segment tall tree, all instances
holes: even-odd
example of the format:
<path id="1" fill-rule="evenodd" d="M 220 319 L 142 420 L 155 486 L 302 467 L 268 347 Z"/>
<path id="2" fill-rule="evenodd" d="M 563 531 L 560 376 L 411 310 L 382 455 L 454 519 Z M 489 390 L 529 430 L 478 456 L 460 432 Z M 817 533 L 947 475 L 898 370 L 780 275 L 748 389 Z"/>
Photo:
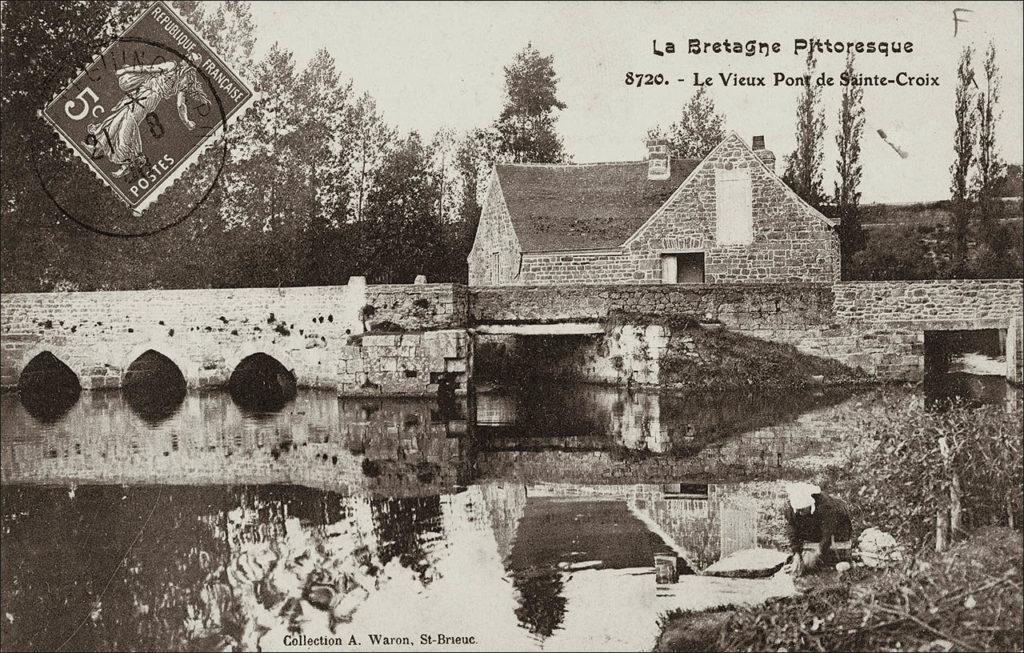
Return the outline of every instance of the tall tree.
<path id="1" fill-rule="evenodd" d="M 725 115 L 717 112 L 713 99 L 707 94 L 706 87 L 701 86 L 683 107 L 677 122 L 673 123 L 665 130 L 658 127 L 648 131 L 648 138 L 664 138 L 669 140 L 673 158 L 702 159 L 725 138 Z"/>
<path id="2" fill-rule="evenodd" d="M 499 117 L 494 126 L 500 138 L 500 153 L 503 158 L 516 162 L 554 163 L 563 161 L 565 157 L 561 140 L 555 131 L 556 111 L 565 109 L 566 105 L 557 98 L 557 80 L 553 64 L 553 55 L 544 56 L 529 44 L 517 53 L 511 65 L 505 67 L 506 100 Z"/>
<path id="3" fill-rule="evenodd" d="M 92 58 L 127 27 L 141 9 L 139 3 L 79 2 L 3 2 L 0 47 L 0 147 L 3 157 L 0 179 L 0 222 L 0 287 L 4 292 L 50 290 L 54 287 L 92 289 L 99 285 L 96 261 L 118 260 L 122 244 L 74 226 L 44 195 L 41 178 L 52 192 L 70 205 L 94 207 L 97 214 L 124 215 L 124 210 L 109 190 L 59 141 L 51 128 L 37 113 L 49 102 L 54 92 L 65 87 Z"/>
<path id="4" fill-rule="evenodd" d="M 354 131 L 351 122 L 350 99 L 352 92 L 352 82 L 340 83 L 333 57 L 322 47 L 314 55 L 297 80 L 296 95 L 298 108 L 296 142 L 305 176 L 302 196 L 303 204 L 293 219 L 301 222 L 301 282 L 320 284 L 339 283 L 340 271 L 335 264 L 338 257 L 350 254 L 337 237 L 340 226 L 345 222 L 350 195 L 348 177 Z"/>
<path id="5" fill-rule="evenodd" d="M 956 125 L 954 136 L 954 161 L 950 169 L 952 175 L 951 190 L 952 211 L 951 218 L 954 235 L 954 264 L 956 273 L 963 274 L 966 260 L 968 231 L 970 210 L 969 201 L 969 184 L 968 177 L 973 162 L 976 137 L 977 115 L 974 111 L 974 94 L 973 87 L 975 83 L 972 65 L 973 48 L 966 45 L 961 54 L 957 70 L 957 83 L 955 94 L 954 112 Z"/>
<path id="6" fill-rule="evenodd" d="M 844 278 L 849 278 L 849 264 L 852 256 L 864 246 L 864 233 L 860 222 L 859 205 L 861 194 L 859 190 L 862 174 L 862 167 L 860 159 L 862 135 L 865 123 L 862 86 L 848 85 L 843 88 L 839 113 L 839 131 L 835 137 L 838 153 L 836 164 L 838 179 L 834 187 L 834 200 L 836 215 L 840 222 L 839 231 L 842 247 L 842 272 Z M 852 78 L 854 72 L 854 56 L 852 52 L 847 56 L 845 73 Z"/>
<path id="7" fill-rule="evenodd" d="M 375 100 L 365 92 L 356 102 L 350 114 L 354 132 L 349 182 L 353 195 L 350 205 L 350 219 L 357 223 L 362 221 L 366 199 L 372 187 L 375 172 L 380 166 L 394 144 L 396 136 L 394 129 L 387 124 L 377 109 Z"/>
<path id="8" fill-rule="evenodd" d="M 976 104 L 978 117 L 978 150 L 975 182 L 980 222 L 980 234 L 984 243 L 997 256 L 1003 254 L 1010 245 L 1000 223 L 1002 203 L 998 198 L 998 186 L 1006 167 L 996 150 L 995 126 L 1001 115 L 998 107 L 1001 79 L 996 60 L 995 44 L 990 41 L 983 63 L 984 88 L 978 95 Z"/>
<path id="9" fill-rule="evenodd" d="M 442 127 L 434 135 L 430 144 L 431 164 L 437 185 L 437 195 L 435 199 L 436 215 L 439 222 L 445 224 L 453 222 L 458 216 L 458 200 L 461 194 L 461 185 L 462 181 L 457 164 L 457 143 L 455 131 L 448 127 Z"/>
<path id="10" fill-rule="evenodd" d="M 809 50 L 806 61 L 806 73 L 808 82 L 798 102 L 796 117 L 796 146 L 792 154 L 786 157 L 783 179 L 800 197 L 816 208 L 820 207 L 823 201 L 822 173 L 823 143 L 825 128 L 824 112 L 821 106 L 821 89 L 813 83 L 816 66 L 816 58 L 813 52 Z"/>
<path id="11" fill-rule="evenodd" d="M 498 158 L 499 142 L 495 130 L 477 128 L 466 133 L 460 142 L 456 155 L 458 168 L 462 179 L 459 215 L 464 229 L 465 249 L 467 254 L 472 245 L 481 212 L 481 205 L 486 188 L 487 177 Z"/>
<path id="12" fill-rule="evenodd" d="M 416 132 L 412 132 L 386 154 L 381 166 L 375 171 L 373 182 L 366 199 L 363 221 L 363 258 L 370 281 L 376 283 L 411 283 L 416 274 L 429 274 L 444 254 L 443 230 L 435 211 L 437 180 L 431 169 L 431 152 Z"/>

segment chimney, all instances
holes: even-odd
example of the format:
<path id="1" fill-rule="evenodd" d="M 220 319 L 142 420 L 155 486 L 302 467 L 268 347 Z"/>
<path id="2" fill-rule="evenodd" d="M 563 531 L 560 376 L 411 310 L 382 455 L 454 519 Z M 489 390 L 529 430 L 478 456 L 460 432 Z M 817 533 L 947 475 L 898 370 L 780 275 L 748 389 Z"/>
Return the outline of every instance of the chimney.
<path id="1" fill-rule="evenodd" d="M 667 140 L 663 139 L 651 139 L 646 142 L 648 151 L 648 180 L 665 180 L 670 178 L 670 161 L 669 144 Z"/>
<path id="2" fill-rule="evenodd" d="M 774 173 L 775 169 L 776 158 L 773 152 L 765 148 L 765 140 L 763 135 L 753 136 L 752 143 L 752 149 L 755 155 Z"/>

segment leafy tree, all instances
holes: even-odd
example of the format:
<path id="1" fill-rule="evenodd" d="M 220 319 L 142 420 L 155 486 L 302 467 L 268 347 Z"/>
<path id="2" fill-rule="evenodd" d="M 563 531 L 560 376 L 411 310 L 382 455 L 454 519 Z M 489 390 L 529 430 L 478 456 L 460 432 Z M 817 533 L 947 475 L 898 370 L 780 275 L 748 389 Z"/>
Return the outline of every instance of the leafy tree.
<path id="1" fill-rule="evenodd" d="M 411 283 L 417 274 L 426 274 L 436 267 L 438 261 L 444 254 L 443 229 L 436 213 L 437 179 L 432 170 L 430 148 L 424 145 L 418 133 L 412 132 L 386 154 L 381 166 L 374 174 L 371 187 L 367 196 L 363 219 L 363 259 L 369 281 L 373 283 Z"/>
<path id="2" fill-rule="evenodd" d="M 556 111 L 565 109 L 566 105 L 557 98 L 557 80 L 553 65 L 553 56 L 543 56 L 529 44 L 517 53 L 512 64 L 505 67 L 506 98 L 504 106 L 494 127 L 499 135 L 499 152 L 502 158 L 516 162 L 556 163 L 565 160 L 561 139 L 555 131 Z"/>
<path id="3" fill-rule="evenodd" d="M 440 223 L 449 223 L 457 218 L 457 207 L 458 199 L 461 194 L 460 186 L 462 181 L 457 164 L 457 144 L 455 131 L 450 128 L 444 127 L 435 132 L 430 144 L 431 164 L 437 183 L 437 195 L 435 199 L 436 209 L 436 217 Z"/>
<path id="4" fill-rule="evenodd" d="M 706 87 L 701 86 L 683 107 L 678 121 L 670 125 L 665 131 L 660 126 L 648 131 L 648 139 L 657 138 L 668 139 L 673 157 L 688 159 L 702 159 L 725 138 L 725 115 L 716 112 L 714 101 L 706 92 Z"/>
<path id="5" fill-rule="evenodd" d="M 174 0 L 171 5 L 179 14 L 228 65 L 236 74 L 240 74 L 247 79 L 253 63 L 252 55 L 255 44 L 255 28 L 249 2 L 222 2 L 214 4 L 195 0 Z"/>
<path id="6" fill-rule="evenodd" d="M 809 82 L 805 87 L 797 106 L 796 145 L 795 150 L 786 158 L 783 180 L 803 199 L 816 208 L 820 207 L 823 202 L 822 173 L 823 149 L 823 141 L 825 130 L 824 114 L 821 108 L 821 88 Z M 816 58 L 813 52 L 808 52 L 806 62 L 808 79 L 813 81 L 816 68 Z"/>
<path id="7" fill-rule="evenodd" d="M 467 255 L 473 244 L 482 208 L 483 195 L 486 191 L 487 178 L 498 157 L 498 136 L 493 130 L 477 128 L 468 132 L 460 142 L 457 152 L 457 165 L 462 179 L 459 215 L 463 230 L 463 249 Z"/>
<path id="8" fill-rule="evenodd" d="M 935 267 L 921 238 L 911 227 L 901 227 L 881 232 L 875 232 L 866 241 L 866 246 L 851 258 L 850 274 L 851 278 L 862 280 L 905 280 L 934 278 L 936 274 Z"/>
<path id="9" fill-rule="evenodd" d="M 968 231 L 970 213 L 968 176 L 973 163 L 976 138 L 977 115 L 972 109 L 974 94 L 972 87 L 975 82 L 972 66 L 973 47 L 967 46 L 962 51 L 958 66 L 954 108 L 956 124 L 954 136 L 954 146 L 955 158 L 950 170 L 952 175 L 951 190 L 952 213 L 951 220 L 955 241 L 954 262 L 961 273 L 966 262 Z"/>
<path id="10" fill-rule="evenodd" d="M 45 196 L 40 178 L 44 179 L 53 193 L 70 203 L 79 202 L 123 216 L 123 209 L 112 195 L 57 138 L 50 126 L 36 114 L 62 88 L 112 39 L 128 26 L 137 8 L 133 3 L 91 2 L 20 2 L 3 4 L 3 32 L 0 41 L 0 103 L 0 148 L 3 152 L 0 213 L 0 287 L 6 292 L 79 286 L 79 274 L 85 278 L 86 261 L 105 260 L 109 256 L 117 256 L 118 245 L 75 226 Z"/>
<path id="11" fill-rule="evenodd" d="M 294 218 L 302 221 L 301 256 L 303 261 L 301 282 L 307 284 L 329 284 L 343 281 L 335 264 L 339 257 L 350 258 L 348 250 L 337 238 L 339 228 L 346 220 L 350 195 L 348 179 L 354 131 L 351 121 L 350 100 L 353 83 L 340 84 L 333 57 L 324 49 L 319 49 L 298 79 L 296 90 L 298 109 L 296 146 L 300 149 L 305 176 L 303 215 Z"/>
<path id="12" fill-rule="evenodd" d="M 1022 166 L 1019 164 L 1007 164 L 1003 173 L 996 181 L 994 192 L 995 197 L 1005 198 L 1014 197 L 1020 198 L 1024 193 L 1024 177 L 1022 177 Z"/>
<path id="13" fill-rule="evenodd" d="M 859 188 L 862 175 L 862 166 L 860 161 L 861 141 L 865 124 L 862 86 L 848 85 L 843 90 L 839 114 L 840 129 L 835 138 L 839 154 L 836 165 L 839 178 L 834 187 L 834 200 L 836 216 L 840 220 L 839 232 L 843 250 L 842 264 L 844 278 L 849 274 L 849 258 L 864 246 L 864 233 L 860 222 L 859 203 L 861 195 Z M 851 77 L 854 73 L 854 54 L 848 53 L 845 73 Z"/>

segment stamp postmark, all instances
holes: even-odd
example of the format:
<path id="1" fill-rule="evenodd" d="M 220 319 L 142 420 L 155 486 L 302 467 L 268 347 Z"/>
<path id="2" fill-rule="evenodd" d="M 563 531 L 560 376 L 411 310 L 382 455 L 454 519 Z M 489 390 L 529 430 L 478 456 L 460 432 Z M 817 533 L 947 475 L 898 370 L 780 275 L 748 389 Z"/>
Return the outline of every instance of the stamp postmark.
<path id="1" fill-rule="evenodd" d="M 64 90 L 54 96 L 42 113 L 68 147 L 134 212 L 140 213 L 200 156 L 215 135 L 243 113 L 254 98 L 254 91 L 169 7 L 158 0 L 83 70 Z"/>

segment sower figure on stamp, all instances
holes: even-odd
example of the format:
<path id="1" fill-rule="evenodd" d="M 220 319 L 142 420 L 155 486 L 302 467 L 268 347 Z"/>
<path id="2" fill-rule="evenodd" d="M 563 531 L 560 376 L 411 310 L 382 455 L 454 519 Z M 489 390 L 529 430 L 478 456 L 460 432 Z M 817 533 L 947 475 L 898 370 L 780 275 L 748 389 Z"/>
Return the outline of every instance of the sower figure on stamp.
<path id="1" fill-rule="evenodd" d="M 850 560 L 852 529 L 848 508 L 840 499 L 824 494 L 818 486 L 807 483 L 789 483 L 787 487 L 788 501 L 783 510 L 792 552 L 792 572 L 797 576 L 825 565 L 832 566 L 839 562 Z"/>
<path id="2" fill-rule="evenodd" d="M 190 130 L 194 129 L 196 123 L 189 119 L 186 102 L 190 100 L 200 103 L 209 103 L 196 70 L 190 63 L 168 61 L 157 64 L 128 66 L 117 71 L 119 87 L 127 94 L 101 123 L 88 125 L 89 136 L 85 143 L 94 158 L 105 156 L 113 163 L 122 166 L 111 174 L 116 177 L 121 177 L 132 168 L 144 167 L 147 161 L 142 149 L 140 125 L 148 115 L 156 110 L 161 101 L 176 95 L 178 113 L 184 125 Z M 199 55 L 194 55 L 193 63 L 198 63 Z"/>

